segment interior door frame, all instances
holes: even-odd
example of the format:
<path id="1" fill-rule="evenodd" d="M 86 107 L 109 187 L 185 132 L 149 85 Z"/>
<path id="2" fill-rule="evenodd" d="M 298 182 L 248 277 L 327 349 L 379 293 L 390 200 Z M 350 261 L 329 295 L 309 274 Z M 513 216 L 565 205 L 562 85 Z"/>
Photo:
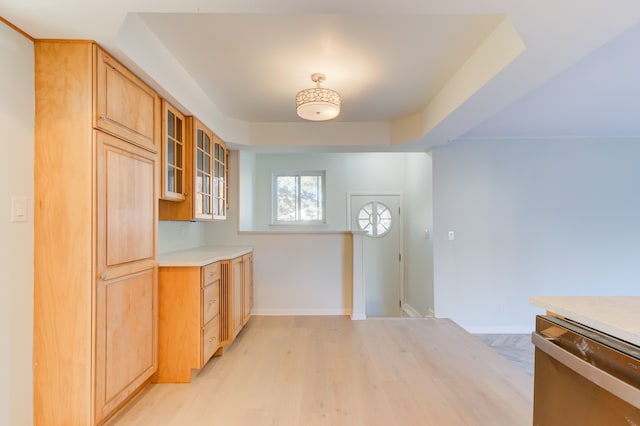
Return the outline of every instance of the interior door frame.
<path id="1" fill-rule="evenodd" d="M 352 228 L 352 217 L 352 197 L 357 196 L 377 197 L 392 196 L 397 196 L 399 199 L 399 206 L 400 210 L 398 223 L 399 229 L 399 254 L 400 256 L 399 275 L 400 299 L 401 305 L 399 309 L 399 317 L 401 317 L 404 311 L 405 301 L 404 264 L 405 266 L 404 241 L 404 218 L 403 214 L 404 210 L 403 195 L 401 192 L 397 193 L 346 192 L 346 204 L 347 208 L 346 217 L 347 230 L 351 232 L 361 232 L 360 230 Z M 362 293 L 364 301 L 366 298 L 366 277 L 363 276 Z M 363 268 L 366 261 L 363 257 Z M 363 239 L 367 236 L 363 235 Z"/>

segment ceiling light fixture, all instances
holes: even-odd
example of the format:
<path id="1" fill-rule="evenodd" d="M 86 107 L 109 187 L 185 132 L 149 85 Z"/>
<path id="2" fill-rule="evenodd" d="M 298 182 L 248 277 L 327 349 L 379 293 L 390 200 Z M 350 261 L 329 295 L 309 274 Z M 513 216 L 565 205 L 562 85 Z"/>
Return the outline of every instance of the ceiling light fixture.
<path id="1" fill-rule="evenodd" d="M 340 112 L 341 102 L 340 96 L 336 91 L 329 89 L 320 87 L 320 83 L 325 81 L 325 75 L 320 73 L 315 73 L 311 75 L 311 80 L 316 83 L 316 87 L 302 90 L 296 96 L 296 109 L 298 116 L 304 119 L 314 121 L 323 121 L 332 119 L 338 116 Z"/>

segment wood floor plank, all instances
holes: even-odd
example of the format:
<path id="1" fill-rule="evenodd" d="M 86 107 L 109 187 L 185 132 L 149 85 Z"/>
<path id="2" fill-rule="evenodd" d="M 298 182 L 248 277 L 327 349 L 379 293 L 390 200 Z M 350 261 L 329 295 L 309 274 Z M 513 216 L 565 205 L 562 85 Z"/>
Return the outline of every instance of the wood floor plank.
<path id="1" fill-rule="evenodd" d="M 188 384 L 153 384 L 110 422 L 110 426 L 139 425 L 279 425 L 304 426 L 329 425 L 349 426 L 394 425 L 530 425 L 532 421 L 532 378 L 449 320 L 433 319 L 374 319 L 363 321 L 352 321 L 346 317 L 265 317 L 255 316 L 221 357 L 212 359 Z"/>

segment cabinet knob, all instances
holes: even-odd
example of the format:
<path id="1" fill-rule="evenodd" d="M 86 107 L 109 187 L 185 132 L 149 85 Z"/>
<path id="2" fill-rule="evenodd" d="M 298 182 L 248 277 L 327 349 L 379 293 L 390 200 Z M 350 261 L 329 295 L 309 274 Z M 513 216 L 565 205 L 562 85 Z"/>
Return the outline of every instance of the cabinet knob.
<path id="1" fill-rule="evenodd" d="M 216 299 L 211 299 L 213 300 L 210 300 L 208 304 L 211 305 L 215 303 L 216 303 Z"/>
<path id="2" fill-rule="evenodd" d="M 103 113 L 100 117 L 101 120 L 106 121 L 106 115 L 104 114 Z"/>
<path id="3" fill-rule="evenodd" d="M 217 337 L 212 337 L 209 339 L 209 343 L 211 343 L 215 342 L 216 338 Z"/>
<path id="4" fill-rule="evenodd" d="M 105 281 L 107 279 L 106 274 L 102 274 L 101 276 L 101 280 Z"/>

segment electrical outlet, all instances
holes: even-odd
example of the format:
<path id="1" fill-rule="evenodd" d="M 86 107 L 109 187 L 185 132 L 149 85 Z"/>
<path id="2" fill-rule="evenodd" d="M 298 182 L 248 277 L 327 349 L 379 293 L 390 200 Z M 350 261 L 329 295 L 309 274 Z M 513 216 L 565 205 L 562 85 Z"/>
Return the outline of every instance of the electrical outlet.
<path id="1" fill-rule="evenodd" d="M 455 239 L 455 235 L 454 231 L 448 231 L 448 239 L 449 241 L 453 241 Z"/>

